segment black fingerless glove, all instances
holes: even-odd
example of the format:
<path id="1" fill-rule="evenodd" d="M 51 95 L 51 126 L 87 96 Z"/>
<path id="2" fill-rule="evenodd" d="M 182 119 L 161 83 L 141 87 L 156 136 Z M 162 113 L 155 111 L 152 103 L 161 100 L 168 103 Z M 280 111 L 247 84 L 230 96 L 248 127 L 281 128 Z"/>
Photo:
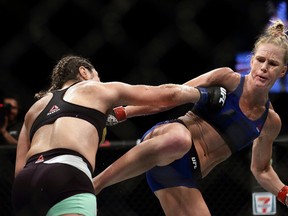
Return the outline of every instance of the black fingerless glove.
<path id="1" fill-rule="evenodd" d="M 223 107 L 225 103 L 226 97 L 227 92 L 225 88 L 218 86 L 214 86 L 212 87 L 195 87 L 199 90 L 200 94 L 200 98 L 197 104 L 201 104 L 209 106 L 209 108 L 214 109 L 219 109 Z"/>

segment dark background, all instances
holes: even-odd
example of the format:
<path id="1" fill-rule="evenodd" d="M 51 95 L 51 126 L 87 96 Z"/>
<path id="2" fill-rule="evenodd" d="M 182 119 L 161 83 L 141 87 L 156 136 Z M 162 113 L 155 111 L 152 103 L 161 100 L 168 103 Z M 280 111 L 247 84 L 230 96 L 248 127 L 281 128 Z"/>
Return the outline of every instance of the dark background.
<path id="1" fill-rule="evenodd" d="M 90 59 L 96 68 L 103 82 L 114 81 L 121 81 L 133 84 L 147 84 L 156 85 L 164 83 L 183 83 L 192 78 L 217 67 L 227 66 L 234 69 L 237 54 L 251 50 L 255 40 L 276 10 L 276 6 L 280 1 L 254 0 L 217 0 L 96 0 L 0 0 L 0 21 L 1 25 L 0 56 L 0 96 L 6 94 L 16 94 L 21 97 L 22 116 L 33 102 L 35 93 L 49 87 L 51 70 L 61 56 L 70 53 L 84 56 Z M 213 216 L 244 216 L 251 215 L 251 192 L 260 190 L 249 170 L 250 160 L 250 149 L 246 149 L 221 164 L 205 178 L 201 190 Z M 106 189 L 97 197 L 98 201 L 99 215 L 155 215 L 159 216 L 163 214 L 158 202 L 146 184 L 145 177 L 143 175 Z M 130 119 L 120 125 L 109 128 L 107 139 L 119 141 L 120 146 L 126 143 L 121 141 L 138 139 L 149 128 L 157 122 L 184 114 L 191 105 L 185 105 L 161 114 Z M 14 173 L 15 147 L 3 146 L 0 150 L 0 216 L 13 216 L 10 200 L 10 194 Z M 274 166 L 281 179 L 287 182 L 287 140 L 275 143 Z M 99 149 L 96 173 L 101 171 L 125 152 L 129 146 L 117 149 Z M 271 98 L 284 123 L 281 135 L 287 135 L 287 93 L 272 93 Z M 287 215 L 287 208 L 277 202 L 277 216 Z"/>
<path id="2" fill-rule="evenodd" d="M 81 55 L 90 59 L 98 71 L 103 82 L 114 81 L 121 81 L 133 84 L 147 84 L 156 85 L 164 83 L 182 83 L 200 74 L 217 67 L 228 66 L 234 68 L 237 53 L 251 50 L 256 37 L 260 34 L 270 18 L 275 12 L 276 5 L 282 1 L 246 0 L 241 1 L 229 0 L 218 1 L 212 0 L 122 0 L 36 0 L 23 1 L 17 0 L 0 0 L 1 35 L 0 46 L 0 93 L 4 94 L 8 92 L 17 94 L 21 97 L 22 113 L 26 111 L 34 101 L 34 93 L 49 87 L 51 71 L 57 60 L 64 55 L 70 53 Z M 119 127 L 111 128 L 106 139 L 118 140 L 138 138 L 151 126 L 156 122 L 185 112 L 188 107 L 180 107 L 175 110 L 150 117 L 130 119 Z"/>

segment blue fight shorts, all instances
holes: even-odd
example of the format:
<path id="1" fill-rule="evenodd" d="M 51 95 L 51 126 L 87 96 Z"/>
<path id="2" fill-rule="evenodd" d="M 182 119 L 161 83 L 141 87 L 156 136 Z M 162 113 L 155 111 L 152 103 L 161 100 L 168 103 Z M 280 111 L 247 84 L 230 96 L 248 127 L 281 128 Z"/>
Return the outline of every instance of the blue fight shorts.
<path id="1" fill-rule="evenodd" d="M 153 168 L 146 172 L 146 178 L 150 189 L 154 192 L 158 190 L 166 188 L 179 186 L 183 186 L 191 188 L 197 188 L 198 180 L 202 178 L 200 168 L 200 164 L 198 156 L 194 145 L 192 145 L 191 149 L 181 158 L 165 166 L 157 166 Z M 157 124 L 145 133 L 141 140 L 157 126 L 161 124 L 164 124 L 173 122 L 177 122 L 181 123 L 185 125 L 181 120 L 177 119 L 173 120 L 161 122 Z"/>

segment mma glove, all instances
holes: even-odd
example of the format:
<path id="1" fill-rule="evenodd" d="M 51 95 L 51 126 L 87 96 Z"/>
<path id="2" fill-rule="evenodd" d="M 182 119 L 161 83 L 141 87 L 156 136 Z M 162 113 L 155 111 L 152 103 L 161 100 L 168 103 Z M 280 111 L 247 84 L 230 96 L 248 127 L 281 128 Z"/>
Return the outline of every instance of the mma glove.
<path id="1" fill-rule="evenodd" d="M 195 87 L 199 90 L 200 94 L 200 98 L 197 103 L 198 104 L 207 105 L 209 108 L 217 110 L 223 107 L 225 103 L 226 97 L 227 92 L 225 88 L 219 86 L 216 86 L 212 87 Z"/>
<path id="2" fill-rule="evenodd" d="M 107 126 L 113 126 L 117 124 L 126 120 L 127 118 L 126 111 L 125 113 L 125 108 L 123 106 L 120 106 L 113 108 L 112 112 L 107 116 L 106 125 Z"/>
<path id="3" fill-rule="evenodd" d="M 278 193 L 277 197 L 278 201 L 279 201 L 287 207 L 288 207 L 288 186 L 285 185 Z"/>

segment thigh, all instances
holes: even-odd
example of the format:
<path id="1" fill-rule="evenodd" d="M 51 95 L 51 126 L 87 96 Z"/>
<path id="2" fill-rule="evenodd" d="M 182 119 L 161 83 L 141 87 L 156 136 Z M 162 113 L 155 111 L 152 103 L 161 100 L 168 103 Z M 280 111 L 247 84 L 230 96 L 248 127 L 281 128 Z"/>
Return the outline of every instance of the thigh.
<path id="1" fill-rule="evenodd" d="M 65 215 L 70 216 L 75 215 L 96 216 L 97 214 L 97 204 L 96 197 L 94 194 L 88 193 L 80 193 L 82 194 L 77 194 L 73 196 L 69 197 L 54 205 L 48 212 L 46 216 Z"/>
<path id="2" fill-rule="evenodd" d="M 51 164 L 37 163 L 39 164 L 30 163 L 19 173 L 14 182 L 13 186 L 12 195 L 15 211 L 18 215 L 44 215 L 47 213 L 48 209 L 58 202 L 64 199 L 79 193 L 89 193 L 94 194 L 94 191 L 92 183 L 85 173 L 74 167 L 66 164 L 57 163 Z"/>
<path id="3" fill-rule="evenodd" d="M 193 145 L 189 152 L 185 154 L 182 158 L 178 159 L 167 165 L 163 166 L 156 166 L 146 172 L 146 176 L 147 182 L 150 188 L 153 192 L 162 189 L 180 186 L 184 186 L 190 188 L 198 188 L 198 181 L 201 177 L 200 167 L 194 165 L 190 157 L 194 157 L 196 163 L 199 164 L 197 153 Z"/>
<path id="4" fill-rule="evenodd" d="M 180 186 L 179 187 L 175 187 L 163 189 L 154 192 L 156 196 L 159 200 L 162 208 L 166 216 L 175 216 L 173 215 L 182 216 L 211 216 L 211 215 L 207 206 L 200 191 L 198 190 L 199 189 Z"/>

